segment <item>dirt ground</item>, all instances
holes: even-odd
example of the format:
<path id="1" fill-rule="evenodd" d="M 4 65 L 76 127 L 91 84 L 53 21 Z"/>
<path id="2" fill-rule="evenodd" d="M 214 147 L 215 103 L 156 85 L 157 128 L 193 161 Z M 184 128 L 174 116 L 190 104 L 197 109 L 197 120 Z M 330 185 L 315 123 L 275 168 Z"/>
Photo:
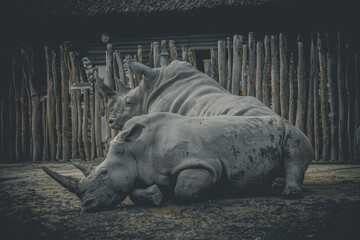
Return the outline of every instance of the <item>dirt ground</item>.
<path id="1" fill-rule="evenodd" d="M 94 213 L 84 213 L 79 200 L 44 173 L 40 166 L 46 166 L 62 174 L 81 178 L 81 173 L 70 164 L 60 163 L 41 163 L 29 164 L 0 164 L 0 219 L 1 239 L 257 239 L 360 239 L 360 165 L 316 164 L 310 165 L 304 181 L 304 198 L 300 200 L 285 200 L 275 197 L 253 197 L 230 199 L 218 199 L 185 206 L 170 204 L 157 208 L 134 206 L 128 198 L 112 210 Z"/>

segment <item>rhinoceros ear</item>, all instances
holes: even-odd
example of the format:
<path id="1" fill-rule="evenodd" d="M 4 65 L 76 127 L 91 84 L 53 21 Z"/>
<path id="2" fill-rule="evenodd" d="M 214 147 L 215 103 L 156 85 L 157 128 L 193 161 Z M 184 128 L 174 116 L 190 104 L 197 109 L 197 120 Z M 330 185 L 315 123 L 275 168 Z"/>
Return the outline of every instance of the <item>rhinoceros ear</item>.
<path id="1" fill-rule="evenodd" d="M 123 137 L 126 142 L 132 142 L 138 138 L 141 134 L 144 127 L 145 129 L 145 126 L 139 123 L 136 123 L 129 131 L 125 133 Z"/>
<path id="2" fill-rule="evenodd" d="M 101 94 L 108 99 L 112 98 L 117 96 L 116 92 L 109 87 L 98 77 L 95 78 L 96 82 L 96 83 Z"/>
<path id="3" fill-rule="evenodd" d="M 144 74 L 146 82 L 147 81 L 151 81 L 157 77 L 159 70 L 157 69 L 153 69 L 142 64 L 137 62 L 135 59 L 129 59 L 125 61 L 130 65 L 130 66 L 133 71 L 134 74 Z"/>

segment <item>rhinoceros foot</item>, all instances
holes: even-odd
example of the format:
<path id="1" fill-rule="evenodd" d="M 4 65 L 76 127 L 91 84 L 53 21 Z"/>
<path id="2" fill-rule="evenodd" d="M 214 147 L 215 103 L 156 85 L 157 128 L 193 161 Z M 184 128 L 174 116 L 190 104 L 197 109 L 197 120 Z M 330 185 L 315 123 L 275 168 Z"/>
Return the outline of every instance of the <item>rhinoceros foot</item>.
<path id="1" fill-rule="evenodd" d="M 280 196 L 281 196 L 282 192 L 284 191 L 285 185 L 285 179 L 283 178 L 276 178 L 273 182 L 271 188 L 273 195 Z"/>
<path id="2" fill-rule="evenodd" d="M 153 206 L 157 206 L 161 205 L 163 198 L 163 196 L 158 186 L 157 185 L 153 185 L 145 189 L 136 189 L 131 192 L 130 197 L 130 198 L 135 204 L 140 205 Z"/>
<path id="3" fill-rule="evenodd" d="M 282 194 L 282 197 L 286 199 L 298 199 L 302 197 L 302 192 L 301 188 L 294 186 L 286 186 Z"/>

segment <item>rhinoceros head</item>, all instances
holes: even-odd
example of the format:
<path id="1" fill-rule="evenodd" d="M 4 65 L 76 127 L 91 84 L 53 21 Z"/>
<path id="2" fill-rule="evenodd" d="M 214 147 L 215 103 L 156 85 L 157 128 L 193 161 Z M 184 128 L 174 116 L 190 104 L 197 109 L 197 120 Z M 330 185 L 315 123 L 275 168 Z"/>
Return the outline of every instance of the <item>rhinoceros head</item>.
<path id="1" fill-rule="evenodd" d="M 107 106 L 110 114 L 108 119 L 108 123 L 110 127 L 114 129 L 121 130 L 126 121 L 132 118 L 132 117 L 144 114 L 143 106 L 144 102 L 146 88 L 147 89 L 151 88 L 152 81 L 155 79 L 158 74 L 159 70 L 150 68 L 132 59 L 127 61 L 131 67 L 135 75 L 136 74 L 144 74 L 145 78 L 136 88 L 130 89 L 123 83 L 121 83 L 120 93 L 118 93 L 106 86 L 101 79 L 97 78 L 96 81 L 99 87 L 100 92 L 108 99 Z"/>
<path id="2" fill-rule="evenodd" d="M 64 187 L 76 195 L 80 199 L 85 210 L 89 212 L 107 209 L 113 207 L 124 200 L 133 187 L 136 176 L 136 167 L 133 153 L 131 145 L 140 135 L 144 126 L 140 124 L 135 124 L 130 130 L 120 132 L 118 136 L 110 143 L 109 151 L 104 161 L 99 165 L 93 168 L 84 165 L 84 164 L 77 163 L 73 164 L 80 169 L 84 173 L 85 177 L 79 181 L 77 179 L 67 176 L 63 176 L 43 166 L 44 171 Z"/>

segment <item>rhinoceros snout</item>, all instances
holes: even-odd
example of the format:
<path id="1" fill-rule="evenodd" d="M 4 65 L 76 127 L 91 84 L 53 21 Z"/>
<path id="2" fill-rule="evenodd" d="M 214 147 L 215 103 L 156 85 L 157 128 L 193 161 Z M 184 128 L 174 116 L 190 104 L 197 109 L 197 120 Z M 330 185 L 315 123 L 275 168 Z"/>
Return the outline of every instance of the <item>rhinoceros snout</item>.
<path id="1" fill-rule="evenodd" d="M 114 123 L 114 119 L 110 118 L 108 120 L 108 124 L 110 124 Z"/>

